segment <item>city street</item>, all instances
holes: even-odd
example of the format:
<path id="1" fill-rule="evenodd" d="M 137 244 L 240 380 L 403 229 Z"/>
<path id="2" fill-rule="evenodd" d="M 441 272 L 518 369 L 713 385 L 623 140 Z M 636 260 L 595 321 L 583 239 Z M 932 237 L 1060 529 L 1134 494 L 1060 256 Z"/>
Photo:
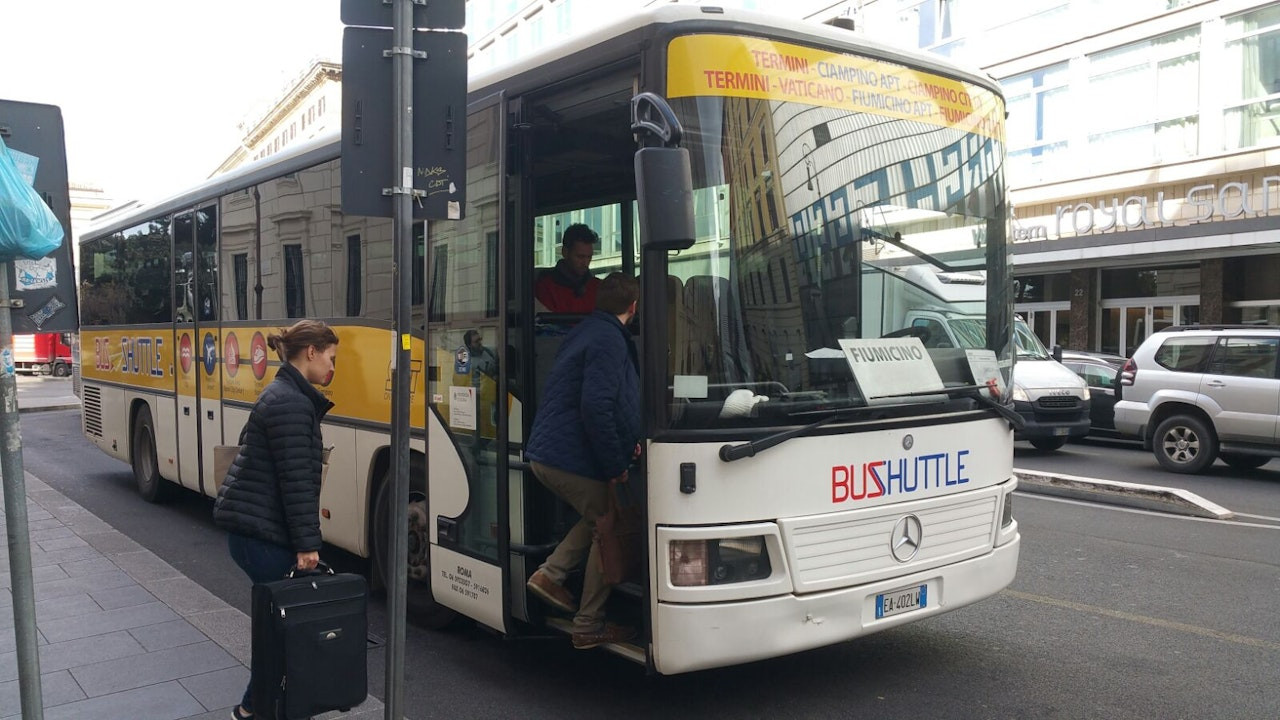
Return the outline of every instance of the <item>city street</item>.
<path id="1" fill-rule="evenodd" d="M 410 717 L 672 717 L 1109 718 L 1113 717 L 1268 718 L 1280 717 L 1280 692 L 1273 669 L 1280 660 L 1280 564 L 1274 551 L 1280 538 L 1280 465 L 1235 478 L 1224 468 L 1200 479 L 1161 474 L 1148 452 L 1114 443 L 1085 442 L 1046 456 L 1018 445 L 1015 466 L 1073 474 L 1108 473 L 1112 479 L 1185 486 L 1238 512 L 1267 517 L 1230 522 L 1198 520 L 1020 493 L 1013 505 L 1024 537 L 1018 577 L 1007 591 L 975 607 L 843 645 L 769 661 L 682 676 L 646 678 L 642 668 L 604 653 L 574 651 L 564 638 L 507 641 L 469 625 L 438 633 L 409 626 L 406 705 Z M 24 457 L 27 470 L 93 512 L 238 609 L 248 612 L 248 584 L 225 552 L 225 536 L 212 524 L 209 500 L 186 493 L 169 505 L 151 506 L 136 497 L 129 467 L 101 454 L 81 436 L 77 411 L 23 414 Z M 383 696 L 383 648 L 370 649 L 370 691 Z M 374 635 L 384 633 L 385 611 L 377 600 L 372 617 Z"/>

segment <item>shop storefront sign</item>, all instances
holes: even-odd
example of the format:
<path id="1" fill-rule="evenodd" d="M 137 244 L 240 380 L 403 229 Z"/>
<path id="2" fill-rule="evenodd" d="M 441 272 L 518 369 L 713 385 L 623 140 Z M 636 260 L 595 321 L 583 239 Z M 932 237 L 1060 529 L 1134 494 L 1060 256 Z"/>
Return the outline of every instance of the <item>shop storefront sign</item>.
<path id="1" fill-rule="evenodd" d="M 1015 222 L 1013 232 L 1014 242 L 1044 240 L 1071 235 L 1077 236 L 1113 230 L 1134 230 L 1146 227 L 1196 224 L 1209 221 L 1227 220 L 1250 216 L 1267 216 L 1274 210 L 1280 211 L 1280 175 L 1263 177 L 1260 184 L 1261 192 L 1255 195 L 1254 188 L 1247 182 L 1229 182 L 1218 185 L 1210 183 L 1193 186 L 1183 198 L 1167 198 L 1170 202 L 1192 210 L 1190 217 L 1166 214 L 1166 194 L 1162 191 L 1157 193 L 1154 199 L 1138 195 L 1118 197 L 1099 203 L 1082 202 L 1057 205 L 1052 224 Z"/>

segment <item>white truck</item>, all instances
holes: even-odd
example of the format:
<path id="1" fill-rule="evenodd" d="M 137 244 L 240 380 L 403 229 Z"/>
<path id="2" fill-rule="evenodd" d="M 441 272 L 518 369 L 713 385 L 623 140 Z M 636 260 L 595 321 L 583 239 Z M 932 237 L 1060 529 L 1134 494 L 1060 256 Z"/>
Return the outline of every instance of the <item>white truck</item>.
<path id="1" fill-rule="evenodd" d="M 889 271 L 864 272 L 862 280 L 863 336 L 909 334 L 919 338 L 926 348 L 986 348 L 987 321 L 981 310 L 985 303 L 985 279 L 980 273 L 939 271 L 923 264 Z M 1082 379 L 1057 361 L 1020 317 L 1014 317 L 1012 341 L 1016 349 L 1011 385 L 1014 408 L 1024 419 L 1025 427 L 1015 433 L 1015 439 L 1028 441 L 1039 450 L 1052 451 L 1059 448 L 1070 438 L 1087 435 L 1090 424 L 1090 399 L 1088 387 Z"/>

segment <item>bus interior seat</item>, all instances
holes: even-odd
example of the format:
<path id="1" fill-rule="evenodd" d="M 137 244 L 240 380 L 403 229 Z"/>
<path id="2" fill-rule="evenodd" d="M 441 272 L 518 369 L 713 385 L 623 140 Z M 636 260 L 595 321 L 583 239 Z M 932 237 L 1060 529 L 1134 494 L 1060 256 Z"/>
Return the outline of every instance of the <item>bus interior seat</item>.
<path id="1" fill-rule="evenodd" d="M 715 278 L 706 274 L 688 278 L 684 288 L 684 314 L 688 330 L 686 360 L 691 374 L 707 376 L 709 383 L 724 383 L 724 374 L 722 366 L 721 337 L 718 326 L 719 315 L 715 294 Z"/>
<path id="2" fill-rule="evenodd" d="M 678 276 L 668 275 L 666 279 L 668 331 L 668 369 L 671 375 L 687 374 L 687 356 L 686 351 L 688 324 L 684 313 L 684 285 Z"/>
<path id="3" fill-rule="evenodd" d="M 689 360 L 692 374 L 706 375 L 710 384 L 743 382 L 751 377 L 750 360 L 746 352 L 740 308 L 733 285 L 727 278 L 710 275 L 691 276 L 686 282 L 684 294 L 688 333 Z"/>
<path id="4" fill-rule="evenodd" d="M 530 401 L 535 409 L 540 402 L 543 388 L 554 365 L 555 358 L 561 345 L 571 329 L 583 319 L 586 315 L 563 313 L 537 313 L 535 317 L 533 396 Z"/>

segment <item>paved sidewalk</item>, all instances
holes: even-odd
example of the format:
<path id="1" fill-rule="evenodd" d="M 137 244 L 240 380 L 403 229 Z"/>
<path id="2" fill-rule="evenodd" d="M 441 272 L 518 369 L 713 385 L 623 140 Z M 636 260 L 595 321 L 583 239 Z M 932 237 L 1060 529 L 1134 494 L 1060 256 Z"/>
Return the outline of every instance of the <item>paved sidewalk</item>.
<path id="1" fill-rule="evenodd" d="M 17 401 L 20 412 L 47 411 L 77 409 L 81 408 L 81 400 L 74 393 L 71 378 L 53 378 L 36 376 L 20 375 L 17 378 Z"/>
<path id="2" fill-rule="evenodd" d="M 248 679 L 250 619 L 100 519 L 27 472 L 26 484 L 45 718 L 108 720 L 119 718 L 163 720 L 186 718 L 227 720 Z M 0 547 L 0 719 L 21 717 L 8 546 Z M 373 697 L 349 713 L 331 713 L 319 717 L 373 720 L 383 717 L 383 704 Z M 0 500 L 0 528 L 4 519 Z"/>

